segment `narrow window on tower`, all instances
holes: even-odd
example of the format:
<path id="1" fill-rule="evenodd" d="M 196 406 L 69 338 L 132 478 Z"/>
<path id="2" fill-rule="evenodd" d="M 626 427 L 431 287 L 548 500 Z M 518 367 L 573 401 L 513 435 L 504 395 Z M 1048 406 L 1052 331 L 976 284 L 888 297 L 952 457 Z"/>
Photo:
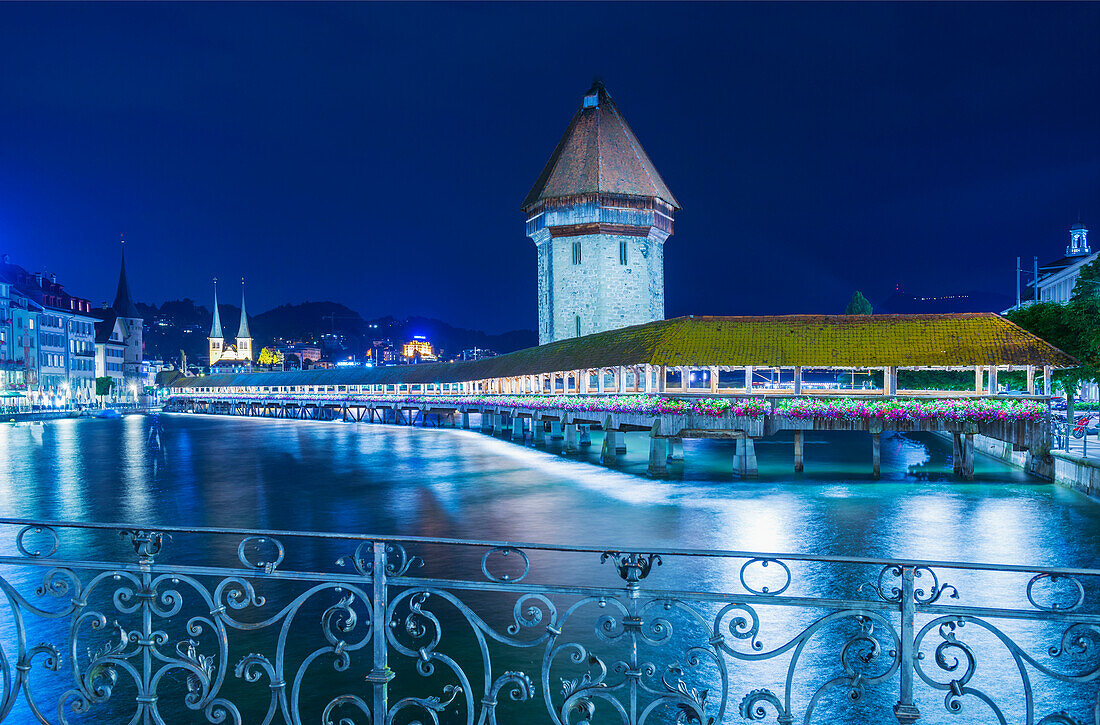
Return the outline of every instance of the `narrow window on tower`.
<path id="1" fill-rule="evenodd" d="M 627 265 L 627 245 L 626 241 L 620 241 L 619 250 L 619 260 L 621 265 Z"/>
<path id="2" fill-rule="evenodd" d="M 572 247 L 572 262 L 575 266 L 581 264 L 581 243 L 578 241 L 574 241 Z"/>
<path id="3" fill-rule="evenodd" d="M 576 336 L 579 337 L 581 336 L 581 321 L 579 315 L 575 317 L 575 322 Z"/>

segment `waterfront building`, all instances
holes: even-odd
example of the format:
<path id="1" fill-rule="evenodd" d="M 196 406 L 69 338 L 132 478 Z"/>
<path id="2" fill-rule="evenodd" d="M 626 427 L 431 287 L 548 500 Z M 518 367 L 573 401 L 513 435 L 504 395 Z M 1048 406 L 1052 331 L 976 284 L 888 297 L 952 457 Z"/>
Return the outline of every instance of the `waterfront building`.
<path id="1" fill-rule="evenodd" d="M 539 331 L 539 344 L 665 319 L 663 245 L 673 231 L 673 215 L 680 207 L 601 82 L 597 81 L 583 97 L 582 103 L 521 207 L 526 216 L 526 233 L 537 246 Z"/>
<path id="2" fill-rule="evenodd" d="M 93 336 L 94 323 L 89 300 L 71 295 L 57 280 L 56 274 L 30 272 L 13 263 L 5 256 L 0 273 L 9 285 L 8 308 L 13 310 L 11 317 L 12 338 L 20 338 L 16 344 L 22 347 L 23 375 L 32 403 L 52 405 L 91 401 L 94 391 Z M 13 306 L 13 298 L 22 298 Z M 22 310 L 22 314 L 16 314 L 14 308 Z M 33 376 L 27 366 L 33 366 Z"/>
<path id="3" fill-rule="evenodd" d="M 128 393 L 125 382 L 126 332 L 122 321 L 110 308 L 105 308 L 95 324 L 95 377 L 100 378 L 109 378 L 111 382 L 110 393 L 105 397 L 110 401 L 124 400 Z"/>
<path id="4" fill-rule="evenodd" d="M 252 352 L 252 340 L 249 328 L 244 293 L 244 282 L 242 278 L 242 298 L 240 321 L 234 345 L 226 345 L 221 323 L 217 300 L 216 277 L 214 283 L 214 307 L 211 331 L 208 337 L 209 353 L 209 365 L 211 370 L 228 371 L 240 369 L 250 369 L 253 361 Z"/>
<path id="5" fill-rule="evenodd" d="M 26 296 L 19 293 L 13 288 L 10 299 L 10 327 L 12 340 L 11 348 L 16 370 L 22 370 L 22 388 L 29 392 L 38 388 L 38 332 L 37 328 L 38 316 L 41 307 Z"/>
<path id="6" fill-rule="evenodd" d="M 429 362 L 435 362 L 438 358 L 430 341 L 423 336 L 417 336 L 402 345 L 402 357 L 405 361 L 410 363 Z"/>
<path id="7" fill-rule="evenodd" d="M 11 397 L 23 394 L 16 392 L 26 388 L 26 373 L 24 363 L 16 358 L 15 353 L 18 339 L 14 319 L 12 284 L 5 278 L 0 275 L 0 395 Z"/>
<path id="8" fill-rule="evenodd" d="M 299 369 L 305 369 L 308 365 L 321 359 L 322 353 L 320 347 L 311 344 L 298 342 L 277 346 L 275 351 L 282 355 L 284 362 L 284 366 L 288 368 L 293 367 Z M 291 360 L 296 361 L 291 364 Z"/>
<path id="9" fill-rule="evenodd" d="M 367 353 L 367 358 L 370 359 L 374 366 L 382 366 L 397 363 L 399 351 L 390 338 L 373 340 L 370 348 Z"/>
<path id="10" fill-rule="evenodd" d="M 119 279 L 113 304 L 91 312 L 96 319 L 94 333 L 96 377 L 106 377 L 112 380 L 111 400 L 134 400 L 142 388 L 142 363 L 144 356 L 144 318 L 133 301 L 128 282 L 123 251 L 121 258 Z"/>
<path id="11" fill-rule="evenodd" d="M 1083 267 L 1096 260 L 1099 254 L 1091 251 L 1087 236 L 1088 230 L 1083 222 L 1078 221 L 1069 228 L 1069 242 L 1062 256 L 1038 267 L 1037 281 L 1034 274 L 1026 283 L 1020 294 L 1021 305 L 1035 301 L 1063 303 L 1069 302 Z"/>

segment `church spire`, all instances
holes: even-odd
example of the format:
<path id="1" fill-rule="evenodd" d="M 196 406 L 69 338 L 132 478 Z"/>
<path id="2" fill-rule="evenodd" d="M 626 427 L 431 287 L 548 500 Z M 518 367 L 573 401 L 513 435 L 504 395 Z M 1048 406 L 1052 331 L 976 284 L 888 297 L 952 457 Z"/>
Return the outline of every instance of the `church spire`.
<path id="1" fill-rule="evenodd" d="M 224 336 L 221 327 L 217 296 L 217 278 L 215 277 L 213 281 L 214 283 L 214 295 L 213 318 L 213 323 L 209 337 L 212 339 L 222 339 Z"/>
<path id="2" fill-rule="evenodd" d="M 122 244 L 120 274 L 115 299 L 113 305 L 113 309 L 117 315 L 124 318 L 137 319 L 141 319 L 142 315 L 138 310 L 132 299 L 127 279 L 125 263 L 124 246 L 124 238 Z"/>
<path id="3" fill-rule="evenodd" d="M 248 325 L 247 314 L 244 293 L 244 277 L 241 281 L 242 289 L 242 295 L 241 314 L 240 325 L 236 337 L 239 339 L 250 339 L 251 337 Z"/>

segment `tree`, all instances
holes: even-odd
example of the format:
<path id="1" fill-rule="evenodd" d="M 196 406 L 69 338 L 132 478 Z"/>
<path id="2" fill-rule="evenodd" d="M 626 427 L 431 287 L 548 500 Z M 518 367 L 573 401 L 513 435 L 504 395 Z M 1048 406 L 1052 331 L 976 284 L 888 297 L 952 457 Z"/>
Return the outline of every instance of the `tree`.
<path id="1" fill-rule="evenodd" d="M 1008 319 L 1077 359 L 1082 364 L 1078 367 L 1056 371 L 1054 375 L 1055 386 L 1068 393 L 1075 391 L 1082 382 L 1093 381 L 1100 377 L 1100 339 L 1100 299 L 1095 292 L 1079 282 L 1069 303 L 1039 302 L 1013 310 L 1007 314 Z"/>
<path id="2" fill-rule="evenodd" d="M 845 314 L 854 315 L 868 315 L 873 314 L 873 308 L 869 301 L 863 296 L 861 292 L 857 290 L 853 295 L 845 310 Z"/>
<path id="3" fill-rule="evenodd" d="M 282 353 L 265 346 L 261 351 L 258 358 L 258 364 L 268 366 L 278 365 L 282 363 L 283 359 Z"/>
<path id="4" fill-rule="evenodd" d="M 105 397 L 109 395 L 114 386 L 114 379 L 107 376 L 95 378 L 96 392 L 96 397 Z"/>

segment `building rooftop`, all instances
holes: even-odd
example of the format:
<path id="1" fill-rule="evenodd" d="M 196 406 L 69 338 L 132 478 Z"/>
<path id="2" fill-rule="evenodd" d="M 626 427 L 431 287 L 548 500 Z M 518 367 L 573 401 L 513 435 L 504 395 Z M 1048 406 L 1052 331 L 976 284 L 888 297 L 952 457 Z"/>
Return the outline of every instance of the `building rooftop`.
<path id="1" fill-rule="evenodd" d="M 319 385 L 345 384 L 350 385 L 458 382 L 625 365 L 690 366 L 846 368 L 901 367 L 1047 366 L 1062 368 L 1077 366 L 1077 360 L 995 313 L 962 313 L 956 314 L 876 315 L 810 315 L 739 317 L 694 316 L 658 321 L 564 340 L 482 360 L 373 368 L 350 368 L 321 371 L 259 373 L 242 376 L 213 376 L 177 381 L 176 387 Z"/>
<path id="2" fill-rule="evenodd" d="M 659 198 L 676 209 L 681 207 L 658 173 L 602 83 L 597 81 L 587 93 L 546 165 L 521 206 L 525 210 L 543 200 L 592 194 L 604 194 Z"/>

